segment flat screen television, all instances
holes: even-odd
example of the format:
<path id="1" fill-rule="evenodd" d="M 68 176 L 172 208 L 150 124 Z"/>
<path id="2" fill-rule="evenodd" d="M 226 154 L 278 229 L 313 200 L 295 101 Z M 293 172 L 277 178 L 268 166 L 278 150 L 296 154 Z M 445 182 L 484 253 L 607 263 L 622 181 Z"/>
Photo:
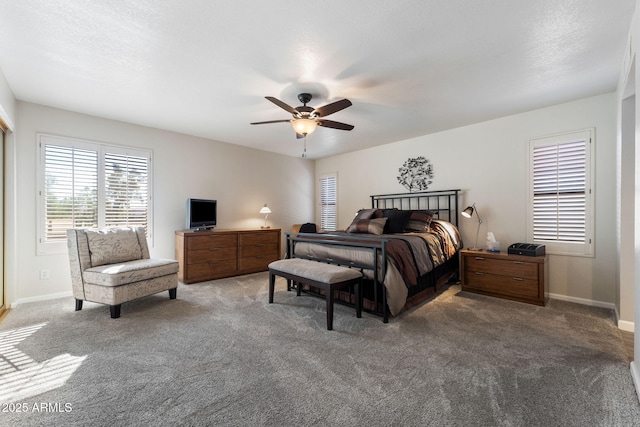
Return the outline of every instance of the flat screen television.
<path id="1" fill-rule="evenodd" d="M 217 224 L 217 200 L 189 198 L 187 201 L 186 228 L 201 231 L 214 228 Z"/>

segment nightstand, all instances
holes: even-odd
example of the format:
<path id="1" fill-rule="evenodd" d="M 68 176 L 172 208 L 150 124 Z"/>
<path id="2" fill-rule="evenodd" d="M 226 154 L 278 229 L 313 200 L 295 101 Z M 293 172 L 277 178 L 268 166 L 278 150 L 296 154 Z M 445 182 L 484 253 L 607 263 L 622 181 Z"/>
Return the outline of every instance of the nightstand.
<path id="1" fill-rule="evenodd" d="M 548 280 L 548 256 L 532 257 L 508 254 L 504 252 L 498 253 L 470 250 L 462 250 L 460 253 L 462 290 L 507 299 L 544 306 L 545 302 L 545 285 Z"/>

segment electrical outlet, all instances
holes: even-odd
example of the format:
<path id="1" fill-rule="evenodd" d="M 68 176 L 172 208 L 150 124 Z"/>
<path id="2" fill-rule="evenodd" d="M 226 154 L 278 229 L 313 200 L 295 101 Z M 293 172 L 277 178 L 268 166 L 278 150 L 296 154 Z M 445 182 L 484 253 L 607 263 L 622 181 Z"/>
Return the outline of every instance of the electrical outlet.
<path id="1" fill-rule="evenodd" d="M 40 280 L 48 280 L 50 277 L 50 273 L 48 269 L 41 269 L 40 272 Z"/>

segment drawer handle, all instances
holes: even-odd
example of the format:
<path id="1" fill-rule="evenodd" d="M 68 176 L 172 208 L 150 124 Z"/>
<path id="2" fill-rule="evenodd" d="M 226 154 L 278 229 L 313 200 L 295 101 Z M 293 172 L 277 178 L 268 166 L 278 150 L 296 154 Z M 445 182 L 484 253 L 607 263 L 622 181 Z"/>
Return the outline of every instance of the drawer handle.
<path id="1" fill-rule="evenodd" d="M 513 261 L 514 264 L 524 264 L 524 262 L 522 261 Z"/>
<path id="2" fill-rule="evenodd" d="M 212 264 L 216 264 L 220 262 L 220 261 L 215 260 L 211 260 L 207 263 Z"/>
<path id="3" fill-rule="evenodd" d="M 220 248 L 209 248 L 209 251 L 216 251 L 220 250 Z"/>
<path id="4" fill-rule="evenodd" d="M 484 273 L 480 272 L 475 272 L 475 275 L 484 275 Z"/>
<path id="5" fill-rule="evenodd" d="M 514 277 L 513 280 L 520 281 L 524 281 L 524 279 L 522 278 Z"/>
<path id="6" fill-rule="evenodd" d="M 217 238 L 222 236 L 220 235 L 213 234 L 208 236 L 210 238 Z"/>
<path id="7" fill-rule="evenodd" d="M 254 246 L 259 247 L 263 247 L 266 245 L 264 244 L 257 244 Z"/>
<path id="8" fill-rule="evenodd" d="M 484 260 L 485 258 L 484 257 L 480 257 L 476 256 L 475 259 L 478 260 Z"/>

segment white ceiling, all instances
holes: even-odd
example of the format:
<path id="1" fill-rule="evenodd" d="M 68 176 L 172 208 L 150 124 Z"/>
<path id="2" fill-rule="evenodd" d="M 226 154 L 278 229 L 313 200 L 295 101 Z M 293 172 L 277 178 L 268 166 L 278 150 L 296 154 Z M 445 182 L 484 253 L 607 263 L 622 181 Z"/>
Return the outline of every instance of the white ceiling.
<path id="1" fill-rule="evenodd" d="M 310 2 L 291 0 L 250 1 L 174 0 L 0 0 L 0 65 L 16 99 L 299 157 L 303 147 L 288 123 L 251 126 L 250 122 L 291 118 L 289 114 L 264 98 L 271 95 L 294 107 L 300 105 L 296 94 L 309 91 L 314 97 L 309 106 L 317 107 L 346 97 L 354 105 L 327 118 L 356 126 L 352 132 L 321 128 L 307 138 L 308 158 L 317 158 L 379 145 L 615 90 L 634 6 L 636 0 L 329 0 Z"/>

